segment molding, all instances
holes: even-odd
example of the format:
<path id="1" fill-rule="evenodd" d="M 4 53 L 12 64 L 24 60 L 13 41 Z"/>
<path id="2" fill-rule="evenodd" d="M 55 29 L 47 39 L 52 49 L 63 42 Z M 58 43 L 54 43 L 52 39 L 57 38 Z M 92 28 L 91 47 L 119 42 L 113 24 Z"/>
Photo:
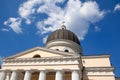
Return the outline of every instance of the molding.
<path id="1" fill-rule="evenodd" d="M 63 71 L 63 68 L 56 68 L 53 70 L 58 71 Z"/>
<path id="2" fill-rule="evenodd" d="M 53 41 L 54 42 L 60 41 L 67 42 L 74 44 L 78 47 L 82 46 L 70 40 L 60 39 L 54 39 L 56 40 L 52 40 L 47 43 L 46 43 L 45 47 L 47 47 L 49 43 L 50 45 Z"/>
<path id="3" fill-rule="evenodd" d="M 14 58 L 19 56 L 24 55 L 31 52 L 38 50 L 49 52 L 53 53 L 54 54 L 62 55 L 67 56 L 73 56 L 73 54 L 67 54 L 64 52 L 57 51 L 50 49 L 40 47 L 36 47 L 31 49 L 30 49 L 16 54 L 12 56 L 6 58 L 4 59 Z"/>
<path id="4" fill-rule="evenodd" d="M 80 65 L 78 64 L 43 64 L 31 65 L 32 64 L 28 65 L 29 64 L 25 65 L 24 64 L 22 65 L 3 65 L 3 67 L 7 67 L 14 66 L 54 66 L 67 65 Z"/>
<path id="5" fill-rule="evenodd" d="M 84 68 L 83 74 L 85 74 L 82 76 L 114 76 L 113 70 L 114 72 L 114 67 L 91 67 L 93 68 L 89 67 L 91 68 Z"/>
<path id="6" fill-rule="evenodd" d="M 74 71 L 80 71 L 82 69 L 78 68 L 72 68 L 69 70 Z"/>
<path id="7" fill-rule="evenodd" d="M 27 71 L 38 72 L 42 71 L 49 72 L 53 72 L 60 71 L 67 72 L 65 71 L 69 72 L 67 71 L 71 72 L 75 70 L 76 72 L 76 70 L 79 71 L 80 69 L 79 68 L 73 69 L 68 69 L 60 68 L 52 69 L 48 69 L 42 68 L 44 69 L 16 69 L 16 71 L 20 72 L 18 71 L 23 72 Z M 10 70 L 6 69 L 4 71 L 8 72 L 15 71 L 12 69 L 8 69 Z M 1 69 L 0 73 L 2 71 Z"/>
<path id="8" fill-rule="evenodd" d="M 72 41 L 63 39 L 56 39 L 58 40 L 53 40 L 47 43 L 45 47 L 48 48 L 55 46 L 64 46 L 71 47 L 71 48 L 76 50 L 76 48 L 79 52 L 83 52 L 82 51 L 81 45 L 79 45 L 76 43 Z M 62 42 L 57 42 L 60 41 Z M 79 54 L 79 53 L 78 52 L 78 54 Z"/>
<path id="9" fill-rule="evenodd" d="M 30 66 L 31 65 L 35 65 L 33 66 L 40 65 L 55 65 L 68 64 L 66 65 L 71 64 L 79 64 L 79 57 L 75 56 L 77 57 L 74 56 L 72 57 L 58 57 L 50 58 L 52 57 L 46 58 L 23 58 L 9 59 L 4 60 L 2 67 L 5 66 L 11 66 L 9 65 L 13 66 L 11 65 L 16 66 L 20 65 L 18 66 L 23 65 L 21 66 L 26 65 L 24 66 L 28 65 Z"/>
<path id="10" fill-rule="evenodd" d="M 90 76 L 94 76 L 99 77 L 97 76 L 101 77 L 106 76 L 111 76 L 109 77 L 114 76 L 112 77 L 116 76 L 113 74 L 103 75 L 98 75 L 100 74 L 95 75 L 91 74 L 92 75 L 83 75 L 83 77 Z"/>
<path id="11" fill-rule="evenodd" d="M 5 69 L 0 69 L 0 72 L 5 71 L 7 70 Z"/>
<path id="12" fill-rule="evenodd" d="M 87 71 L 114 71 L 114 67 L 85 67 L 84 70 Z"/>
<path id="13" fill-rule="evenodd" d="M 99 55 L 92 55 L 86 56 L 82 56 L 81 55 L 82 59 L 95 58 L 110 58 L 110 55 L 109 54 L 105 54 L 101 55 L 97 54 Z"/>
<path id="14" fill-rule="evenodd" d="M 16 60 L 15 61 L 21 60 L 25 61 L 23 60 L 31 60 L 29 61 L 36 60 L 53 60 L 60 59 L 58 60 L 63 59 L 61 60 L 68 59 L 79 59 L 79 56 L 73 56 L 69 57 L 47 57 L 35 58 L 17 58 L 11 59 L 11 58 L 4 60 L 4 62 L 7 61 L 12 61 Z"/>

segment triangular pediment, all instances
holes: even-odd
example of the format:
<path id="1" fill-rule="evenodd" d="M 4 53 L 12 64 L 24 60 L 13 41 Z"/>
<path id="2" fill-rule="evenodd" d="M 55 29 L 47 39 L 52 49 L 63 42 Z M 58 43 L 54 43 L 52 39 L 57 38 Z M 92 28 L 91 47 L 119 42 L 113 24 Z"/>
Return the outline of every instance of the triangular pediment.
<path id="1" fill-rule="evenodd" d="M 6 58 L 6 59 L 13 58 L 33 58 L 33 56 L 38 55 L 40 55 L 42 57 L 60 57 L 65 56 L 63 57 L 68 56 L 73 56 L 73 54 L 64 52 L 57 51 L 49 49 L 39 47 L 35 47 L 35 48 L 30 49 L 19 53 L 12 56 Z"/>

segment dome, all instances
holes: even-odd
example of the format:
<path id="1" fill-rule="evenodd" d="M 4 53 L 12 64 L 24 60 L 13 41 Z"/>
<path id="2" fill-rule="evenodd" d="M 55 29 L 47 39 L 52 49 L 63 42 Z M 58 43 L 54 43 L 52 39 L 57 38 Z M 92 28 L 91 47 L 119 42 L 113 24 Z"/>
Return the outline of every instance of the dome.
<path id="1" fill-rule="evenodd" d="M 62 27 L 62 29 L 59 29 L 51 33 L 50 36 L 48 36 L 46 43 L 47 43 L 53 40 L 63 39 L 72 41 L 80 45 L 80 43 L 78 37 L 72 32 L 66 29 L 64 25 L 60 27 Z"/>

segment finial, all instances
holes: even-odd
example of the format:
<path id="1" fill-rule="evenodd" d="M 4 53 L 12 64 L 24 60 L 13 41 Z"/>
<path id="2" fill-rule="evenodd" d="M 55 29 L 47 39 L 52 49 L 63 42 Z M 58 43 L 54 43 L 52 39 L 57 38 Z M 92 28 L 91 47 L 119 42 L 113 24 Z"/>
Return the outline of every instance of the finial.
<path id="1" fill-rule="evenodd" d="M 66 26 L 64 25 L 65 21 L 63 21 L 62 24 L 61 28 L 64 29 L 66 29 Z"/>
<path id="2" fill-rule="evenodd" d="M 63 21 L 62 23 L 64 26 L 65 21 Z"/>

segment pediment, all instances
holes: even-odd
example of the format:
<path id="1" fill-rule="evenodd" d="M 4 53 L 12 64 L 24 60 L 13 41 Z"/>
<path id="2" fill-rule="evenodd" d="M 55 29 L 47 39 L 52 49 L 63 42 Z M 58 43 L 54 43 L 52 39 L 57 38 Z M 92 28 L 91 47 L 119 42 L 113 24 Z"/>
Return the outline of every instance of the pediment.
<path id="1" fill-rule="evenodd" d="M 42 57 L 56 57 L 69 56 L 73 56 L 73 54 L 64 52 L 57 51 L 49 49 L 39 47 L 35 47 L 35 48 L 30 49 L 19 53 L 9 57 L 8 57 L 4 59 L 15 58 L 33 58 L 33 56 L 38 55 L 40 55 Z"/>

